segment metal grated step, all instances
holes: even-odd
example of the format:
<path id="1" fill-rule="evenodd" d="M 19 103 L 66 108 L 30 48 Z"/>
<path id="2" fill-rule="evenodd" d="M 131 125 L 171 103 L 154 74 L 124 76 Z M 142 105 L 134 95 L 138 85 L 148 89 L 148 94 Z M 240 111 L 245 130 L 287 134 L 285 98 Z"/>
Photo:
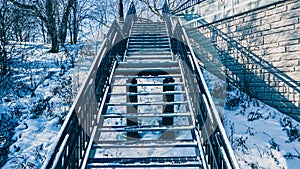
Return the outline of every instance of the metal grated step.
<path id="1" fill-rule="evenodd" d="M 152 54 L 146 54 L 142 55 L 140 54 L 128 54 L 128 56 L 126 58 L 127 62 L 129 60 L 157 60 L 155 61 L 160 60 L 170 60 L 171 62 L 172 58 L 171 53 L 169 54 L 160 55 Z"/>
<path id="2" fill-rule="evenodd" d="M 167 113 L 163 112 L 165 113 L 132 113 L 134 114 L 128 113 L 123 114 L 117 113 L 113 113 L 102 115 L 103 118 L 141 118 L 158 117 L 189 117 L 190 115 L 190 113 Z"/>
<path id="3" fill-rule="evenodd" d="M 113 76 L 113 79 L 126 78 L 131 78 L 129 79 L 138 78 L 182 78 L 182 75 L 180 74 L 170 74 L 166 75 L 156 75 L 154 76 L 150 75 L 146 76 L 132 75 L 117 75 Z"/>
<path id="4" fill-rule="evenodd" d="M 176 67 L 170 68 L 161 68 L 157 67 L 159 68 L 117 68 L 115 72 L 115 75 L 130 74 L 137 74 L 141 72 L 143 72 L 145 74 L 156 74 L 160 72 L 164 72 L 168 74 L 173 74 L 180 73 L 180 69 Z"/>
<path id="5" fill-rule="evenodd" d="M 202 163 L 198 156 L 191 156 L 189 157 L 144 157 L 124 158 L 97 158 L 89 159 L 87 166 L 87 167 L 92 168 L 104 168 L 111 167 L 109 168 L 116 167 L 121 167 L 119 168 L 126 167 L 133 167 L 135 168 L 140 167 L 144 168 L 149 167 L 185 167 L 183 168 L 190 167 L 197 167 L 202 168 Z"/>
<path id="6" fill-rule="evenodd" d="M 132 93 L 128 92 L 124 93 L 109 93 L 109 95 L 121 95 L 119 96 L 125 95 L 129 96 L 144 95 L 180 95 L 178 94 L 182 95 L 186 95 L 186 92 L 184 91 L 168 91 L 164 92 L 144 92 Z"/>
<path id="7" fill-rule="evenodd" d="M 136 44 L 143 45 L 161 45 L 161 44 L 165 45 L 169 45 L 169 40 L 165 38 L 163 39 L 147 39 L 143 40 L 139 39 L 133 39 L 129 40 L 129 46 L 133 44 L 136 45 Z"/>
<path id="8" fill-rule="evenodd" d="M 100 128 L 97 129 L 98 131 L 103 132 L 130 132 L 147 131 L 189 131 L 194 129 L 195 128 L 191 125 L 184 125 L 180 126 L 104 126 Z"/>
<path id="9" fill-rule="evenodd" d="M 187 101 L 182 101 L 180 102 L 144 102 L 132 103 L 134 102 L 129 103 L 123 102 L 125 103 L 119 103 L 121 102 L 115 103 L 105 103 L 106 106 L 146 106 L 161 105 L 165 106 L 168 105 L 186 105 L 187 103 Z"/>
<path id="10" fill-rule="evenodd" d="M 178 82 L 180 83 L 155 83 L 151 84 L 153 83 L 147 84 L 143 83 L 139 84 L 133 84 L 129 83 L 125 84 L 113 84 L 110 86 L 128 86 L 132 87 L 143 86 L 181 86 L 184 84 L 182 83 Z"/>
<path id="11" fill-rule="evenodd" d="M 155 67 L 156 68 L 164 68 L 179 67 L 179 65 L 177 61 L 164 61 L 148 62 L 132 61 L 130 62 L 121 62 L 118 66 L 117 68 L 151 68 Z"/>
<path id="12" fill-rule="evenodd" d="M 135 142 L 122 141 L 124 142 L 115 143 L 97 144 L 93 144 L 93 148 L 157 148 L 174 147 L 197 147 L 197 145 L 196 141 L 177 141 L 169 140 L 161 141 L 163 140 L 152 141 L 144 140 L 140 140 Z"/>

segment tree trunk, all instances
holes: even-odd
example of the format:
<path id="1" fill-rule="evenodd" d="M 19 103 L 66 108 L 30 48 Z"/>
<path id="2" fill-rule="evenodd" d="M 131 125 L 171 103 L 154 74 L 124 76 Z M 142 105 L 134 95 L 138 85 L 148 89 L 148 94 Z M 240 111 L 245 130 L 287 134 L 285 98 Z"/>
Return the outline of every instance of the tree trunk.
<path id="1" fill-rule="evenodd" d="M 77 2 L 78 4 L 77 0 L 75 0 L 75 2 L 73 8 L 73 43 L 75 44 L 77 43 L 78 33 L 78 29 L 77 14 Z"/>
<path id="2" fill-rule="evenodd" d="M 66 39 L 67 31 L 67 26 L 69 17 L 72 7 L 74 4 L 76 0 L 69 0 L 67 3 L 67 4 L 64 10 L 63 15 L 60 26 L 59 31 L 59 37 L 61 45 L 64 45 Z"/>
<path id="3" fill-rule="evenodd" d="M 55 24 L 53 27 L 52 25 L 50 29 L 48 29 L 48 31 L 50 36 L 51 42 L 51 48 L 50 52 L 53 53 L 58 53 L 59 51 L 59 43 L 56 29 Z"/>
<path id="4" fill-rule="evenodd" d="M 46 40 L 46 38 L 44 26 L 43 20 L 41 23 L 42 33 L 44 43 L 48 42 Z"/>
<path id="5" fill-rule="evenodd" d="M 56 25 L 55 19 L 54 6 L 53 0 L 47 0 L 46 3 L 46 13 L 47 21 L 46 26 L 51 39 L 51 47 L 52 45 L 50 52 L 54 53 L 58 53 L 59 51 L 59 44 Z"/>
<path id="6" fill-rule="evenodd" d="M 0 75 L 6 74 L 7 72 L 7 56 L 6 47 L 7 43 L 6 32 L 5 28 L 6 28 L 5 22 L 7 6 L 7 2 L 8 1 L 4 0 L 2 5 L 3 5 L 0 10 L 0 43 Z"/>

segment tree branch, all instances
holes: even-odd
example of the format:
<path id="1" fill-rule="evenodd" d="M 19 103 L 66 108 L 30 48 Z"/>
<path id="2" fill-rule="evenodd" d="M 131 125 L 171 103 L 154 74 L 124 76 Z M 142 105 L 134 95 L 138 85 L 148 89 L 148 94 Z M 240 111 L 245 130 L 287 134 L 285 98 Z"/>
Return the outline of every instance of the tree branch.
<path id="1" fill-rule="evenodd" d="M 38 8 L 34 5 L 29 5 L 17 2 L 18 1 L 12 0 L 7 0 L 12 3 L 16 6 L 20 8 L 34 11 L 37 15 L 43 22 L 47 23 L 47 19 Z"/>

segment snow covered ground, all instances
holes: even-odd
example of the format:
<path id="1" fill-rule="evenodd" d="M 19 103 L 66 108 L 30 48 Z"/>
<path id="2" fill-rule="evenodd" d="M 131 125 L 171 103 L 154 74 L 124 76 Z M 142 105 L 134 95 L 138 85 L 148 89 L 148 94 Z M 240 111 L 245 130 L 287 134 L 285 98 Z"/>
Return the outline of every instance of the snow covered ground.
<path id="1" fill-rule="evenodd" d="M 236 88 L 230 85 L 228 87 L 224 81 L 217 78 L 208 72 L 204 70 L 205 74 L 205 77 L 213 96 L 223 95 L 215 92 L 220 92 L 225 90 L 219 90 L 227 86 L 226 96 L 226 98 L 222 98 L 213 97 L 218 107 L 219 112 L 221 112 L 224 126 L 235 153 L 237 159 L 242 169 L 250 168 L 279 169 L 298 169 L 300 165 L 300 123 L 281 113 L 277 110 L 267 105 L 256 99 L 250 97 Z M 222 99 L 225 99 L 225 104 L 224 106 L 217 103 L 224 102 Z"/>
<path id="2" fill-rule="evenodd" d="M 12 70 L 10 76 L 2 80 L 0 91 L 0 116 L 1 140 L 0 144 L 1 152 L 1 163 L 4 164 L 6 156 L 8 161 L 2 168 L 39 168 L 42 164 L 60 128 L 78 90 L 90 66 L 96 51 L 93 51 L 91 45 L 66 45 L 67 52 L 63 50 L 57 54 L 48 53 L 50 47 L 43 44 L 38 44 L 22 43 L 16 44 L 11 48 L 14 55 L 12 59 Z M 9 145 L 9 152 L 5 151 Z"/>

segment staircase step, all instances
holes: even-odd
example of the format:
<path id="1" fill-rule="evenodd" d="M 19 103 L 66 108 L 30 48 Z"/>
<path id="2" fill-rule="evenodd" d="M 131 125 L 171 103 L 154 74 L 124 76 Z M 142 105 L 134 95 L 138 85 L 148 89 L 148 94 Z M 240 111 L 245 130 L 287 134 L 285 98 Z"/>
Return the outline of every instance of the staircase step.
<path id="1" fill-rule="evenodd" d="M 117 68 L 152 68 L 154 67 L 161 68 L 165 69 L 163 68 L 178 67 L 179 67 L 179 65 L 177 61 L 169 61 L 153 62 L 138 62 L 140 61 L 135 62 L 131 61 L 132 62 L 121 62 L 118 66 Z"/>
<path id="2" fill-rule="evenodd" d="M 172 59 L 171 53 L 169 54 L 160 55 L 154 54 L 146 54 L 148 55 L 144 54 L 145 55 L 137 54 L 128 54 L 128 56 L 126 56 L 126 60 L 129 62 L 128 60 L 150 60 L 148 59 L 153 60 L 166 60 L 166 59 L 171 61 Z"/>
<path id="3" fill-rule="evenodd" d="M 164 32 L 164 33 L 168 31 L 165 29 L 167 28 L 158 26 L 146 27 L 139 27 L 137 26 L 133 28 L 132 31 L 133 32 L 148 32 L 153 34 L 157 33 Z"/>
<path id="4" fill-rule="evenodd" d="M 113 139 L 108 139 L 102 140 L 104 139 L 97 140 L 97 144 L 121 144 L 125 142 L 129 143 L 133 143 L 139 141 L 171 141 L 169 140 L 161 138 L 156 138 L 150 139 L 152 138 L 147 138 L 147 140 L 128 140 L 125 138 L 118 138 L 120 139 L 115 140 L 117 139 L 111 140 Z M 172 141 L 176 141 L 191 142 L 195 140 L 192 138 L 187 139 L 189 138 L 175 138 Z"/>
<path id="5" fill-rule="evenodd" d="M 115 73 L 116 75 L 129 74 L 133 75 L 141 73 L 146 74 L 150 74 L 148 75 L 155 74 L 156 74 L 160 72 L 164 72 L 170 74 L 180 73 L 180 69 L 175 67 L 167 68 L 161 68 L 157 67 L 159 68 L 117 68 L 115 71 Z"/>
<path id="6" fill-rule="evenodd" d="M 127 76 L 121 75 L 117 75 L 113 76 L 113 79 L 124 78 L 131 78 L 129 79 L 136 78 L 182 78 L 182 75 L 180 74 L 171 74 L 167 75 L 160 75 L 150 76 L 146 76 L 130 75 L 125 75 Z"/>
<path id="7" fill-rule="evenodd" d="M 139 44 L 129 44 L 129 49 L 135 49 L 133 50 L 142 49 L 140 48 L 145 49 L 149 49 L 147 48 L 153 49 L 151 48 L 157 49 L 155 48 L 160 49 L 166 49 L 170 50 L 170 45 L 168 43 L 164 44 L 160 45 L 162 44 L 152 44 L 154 43 L 148 44 L 143 44 L 137 43 Z"/>
<path id="8" fill-rule="evenodd" d="M 185 101 L 181 102 L 135 102 L 137 103 L 131 102 L 127 103 L 123 102 L 125 103 L 117 102 L 119 103 L 115 103 L 109 102 L 111 103 L 105 103 L 106 106 L 145 106 L 160 105 L 165 105 L 163 106 L 170 105 L 185 105 L 188 103 Z"/>
<path id="9" fill-rule="evenodd" d="M 141 40 L 139 41 L 144 40 L 169 40 L 168 36 L 161 36 L 160 34 L 156 35 L 154 34 L 150 34 L 148 35 L 141 35 L 137 36 L 139 35 L 129 37 L 129 38 L 130 41 L 135 40 Z"/>
<path id="10" fill-rule="evenodd" d="M 185 167 L 183 168 L 190 167 L 197 167 L 202 168 L 202 163 L 198 156 L 191 156 L 189 157 L 142 157 L 122 158 L 97 158 L 89 159 L 87 166 L 89 168 L 105 168 L 110 167 L 108 168 L 127 167 L 131 167 L 138 168 L 136 167 L 145 168 L 154 167 L 158 168 L 165 167 Z"/>
<path id="11" fill-rule="evenodd" d="M 96 129 L 100 132 L 130 132 L 147 131 L 189 131 L 194 129 L 195 128 L 191 125 L 183 125 L 181 126 L 104 126 L 100 128 Z"/>
<path id="12" fill-rule="evenodd" d="M 106 144 L 94 144 L 93 146 L 94 150 L 96 148 L 156 148 L 175 147 L 197 147 L 197 143 L 194 141 L 162 141 L 160 140 L 156 141 L 138 140 L 140 141 L 130 142 L 124 141 L 117 144 L 110 143 Z"/>
<path id="13" fill-rule="evenodd" d="M 118 95 L 120 96 L 125 95 L 129 96 L 144 95 L 176 95 L 180 94 L 183 95 L 187 94 L 183 91 L 166 91 L 168 92 L 163 92 L 155 93 L 153 92 L 149 93 L 151 92 L 146 92 L 132 93 L 126 92 L 128 93 L 109 93 L 110 97 L 112 95 Z"/>
<path id="14" fill-rule="evenodd" d="M 133 39 L 129 41 L 129 46 L 134 45 L 150 45 L 148 46 L 153 45 L 168 45 L 169 47 L 169 41 L 167 40 L 161 41 L 163 40 L 155 41 L 145 41 L 135 40 Z"/>
<path id="15" fill-rule="evenodd" d="M 136 48 L 132 47 L 128 49 L 127 48 L 127 52 L 143 52 L 141 53 L 149 52 L 147 53 L 156 52 L 170 52 L 171 50 L 171 48 L 169 47 L 164 48 L 162 47 L 148 48 L 142 47 Z"/>
<path id="16" fill-rule="evenodd" d="M 137 55 L 144 56 L 151 55 L 151 56 L 155 55 L 159 56 L 170 55 L 171 53 L 170 49 L 169 51 L 164 50 L 150 51 L 145 51 L 139 50 L 141 51 L 127 51 L 127 54 L 130 55 Z"/>
<path id="17" fill-rule="evenodd" d="M 111 113 L 109 114 L 102 115 L 103 118 L 141 118 L 158 117 L 186 117 L 190 116 L 190 113 L 137 113 L 139 114 L 133 113 L 132 114 L 128 113 L 122 114 L 118 113 L 114 113 L 114 114 Z"/>
<path id="18" fill-rule="evenodd" d="M 135 23 L 134 22 L 133 27 L 145 27 L 158 26 L 165 27 L 166 26 L 165 22 L 148 22 L 146 23 Z"/>
<path id="19" fill-rule="evenodd" d="M 152 35 L 159 36 L 168 36 L 167 31 L 155 30 L 146 30 L 140 29 L 142 30 L 134 30 L 131 32 L 131 36 L 137 36 L 141 35 L 148 36 L 146 35 L 150 36 Z"/>
<path id="20" fill-rule="evenodd" d="M 126 57 L 126 61 L 134 61 L 138 60 L 145 61 L 153 61 L 164 60 L 169 61 L 167 60 L 172 60 L 172 57 L 171 56 L 167 57 L 132 57 L 128 56 L 130 57 Z"/>
<path id="21" fill-rule="evenodd" d="M 164 83 L 166 84 L 161 83 L 143 84 L 132 84 L 128 83 L 126 84 L 111 84 L 111 86 L 129 86 L 127 87 L 131 86 L 129 87 L 145 86 L 176 86 L 181 85 L 182 87 L 183 83 Z"/>

